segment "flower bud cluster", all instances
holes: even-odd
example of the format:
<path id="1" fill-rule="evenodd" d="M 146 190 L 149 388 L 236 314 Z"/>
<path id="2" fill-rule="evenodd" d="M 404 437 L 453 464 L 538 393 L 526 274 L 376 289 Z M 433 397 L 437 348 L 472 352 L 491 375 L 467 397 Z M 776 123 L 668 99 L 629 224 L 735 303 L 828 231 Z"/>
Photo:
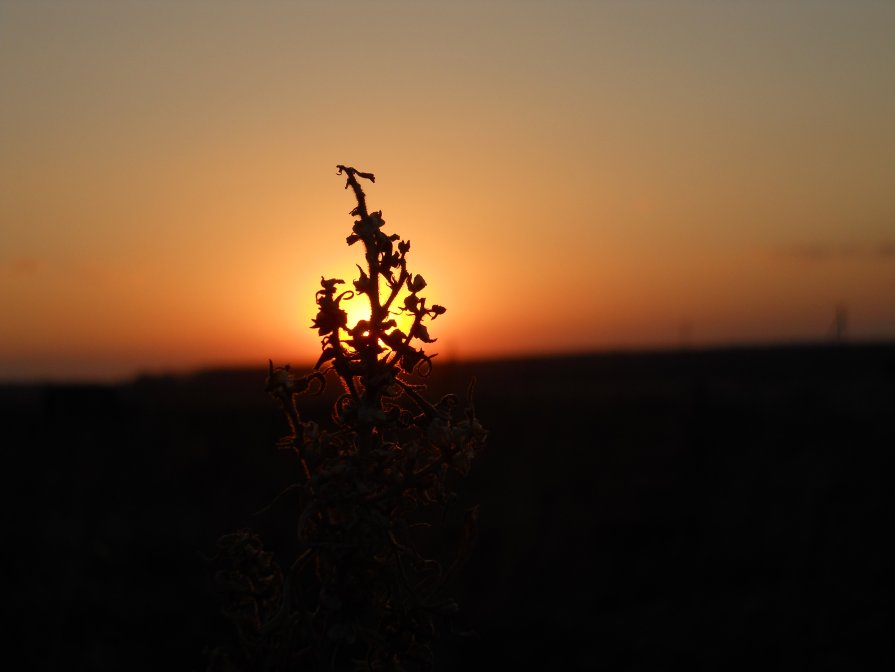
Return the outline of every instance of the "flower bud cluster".
<path id="1" fill-rule="evenodd" d="M 469 510 L 455 556 L 446 564 L 432 557 L 421 530 L 442 519 L 456 498 L 455 480 L 466 475 L 488 435 L 475 414 L 473 380 L 463 402 L 452 393 L 433 403 L 425 399 L 425 385 L 413 381 L 430 375 L 433 357 L 423 347 L 435 342 L 427 324 L 447 311 L 421 294 L 429 287 L 423 276 L 408 269 L 409 242 L 386 232 L 381 211 L 369 212 L 359 178 L 374 181 L 374 175 L 338 165 L 358 203 L 350 214 L 356 217 L 346 243 L 363 245 L 364 261 L 349 289 L 343 279 L 322 276 L 312 326 L 321 338 L 321 354 L 310 374 L 296 378 L 288 366 L 268 368 L 268 391 L 281 405 L 293 432 L 278 444 L 294 451 L 302 463 L 304 479 L 293 488 L 299 495 L 296 529 L 301 550 L 287 572 L 271 574 L 280 607 L 257 609 L 251 622 L 234 618 L 243 647 L 245 667 L 251 669 L 251 660 L 265 660 L 266 669 L 290 669 L 303 666 L 322 669 L 431 669 L 431 642 L 439 622 L 458 610 L 455 602 L 444 595 L 448 580 L 467 556 L 475 537 L 477 510 Z M 327 377 L 335 377 L 343 388 L 332 408 L 332 430 L 301 419 L 295 399 L 302 394 L 321 392 Z M 342 302 L 362 297 L 370 306 L 369 314 L 351 325 Z M 243 601 L 245 594 L 235 589 L 230 593 Z M 402 315 L 405 329 L 397 325 Z"/>

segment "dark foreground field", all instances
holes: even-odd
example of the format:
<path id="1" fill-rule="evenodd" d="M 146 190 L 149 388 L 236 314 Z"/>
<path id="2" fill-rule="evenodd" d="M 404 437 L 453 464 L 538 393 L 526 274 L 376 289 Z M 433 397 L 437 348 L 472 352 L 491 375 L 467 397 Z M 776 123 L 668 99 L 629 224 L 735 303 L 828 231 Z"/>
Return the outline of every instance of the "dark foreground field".
<path id="1" fill-rule="evenodd" d="M 457 590 L 464 608 L 457 627 L 477 635 L 444 640 L 441 669 L 662 670 L 686 665 L 688 669 L 834 670 L 868 669 L 875 656 L 892 659 L 893 557 L 886 550 L 893 527 L 884 507 L 893 474 L 895 443 L 895 346 L 853 346 L 615 355 L 436 366 L 432 387 L 462 393 L 471 374 L 478 376 L 478 414 L 491 433 L 490 444 L 468 480 L 463 501 L 481 504 L 480 539 Z M 290 546 L 294 517 L 286 497 L 261 515 L 253 515 L 298 476 L 292 456 L 272 446 L 286 430 L 274 402 L 264 394 L 264 371 L 216 372 L 181 378 L 146 378 L 125 386 L 0 386 L 4 495 L 3 554 L 7 661 L 23 656 L 19 669 L 160 670 L 202 669 L 204 649 L 229 635 L 218 613 L 207 561 L 218 535 L 246 526 L 256 528 L 274 550 Z"/>

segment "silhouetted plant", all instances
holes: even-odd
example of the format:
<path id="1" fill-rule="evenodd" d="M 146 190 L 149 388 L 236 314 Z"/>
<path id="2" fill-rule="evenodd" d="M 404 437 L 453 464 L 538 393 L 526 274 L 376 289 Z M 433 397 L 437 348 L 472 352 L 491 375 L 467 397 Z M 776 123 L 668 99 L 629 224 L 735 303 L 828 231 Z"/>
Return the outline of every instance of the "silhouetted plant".
<path id="1" fill-rule="evenodd" d="M 422 537 L 426 528 L 439 525 L 454 495 L 454 476 L 464 477 L 487 436 L 473 407 L 474 380 L 470 383 L 464 404 L 451 393 L 432 403 L 425 398 L 425 386 L 413 382 L 430 374 L 433 358 L 421 347 L 434 342 L 426 326 L 446 310 L 421 296 L 427 281 L 407 268 L 410 242 L 385 232 L 381 211 L 369 212 L 359 178 L 374 182 L 374 175 L 338 165 L 357 201 L 348 245 L 363 244 L 365 263 L 351 289 L 342 289 L 343 279 L 322 277 L 316 300 L 318 311 L 312 326 L 322 338 L 322 352 L 312 372 L 296 377 L 288 365 L 276 368 L 271 361 L 266 389 L 280 403 L 292 431 L 277 444 L 294 452 L 302 466 L 303 480 L 290 488 L 300 492 L 296 526 L 301 550 L 286 570 L 281 568 L 253 531 L 243 530 L 220 539 L 216 579 L 224 600 L 224 612 L 235 626 L 239 646 L 216 650 L 209 669 L 287 670 L 300 669 L 424 670 L 433 666 L 432 642 L 440 618 L 456 612 L 457 604 L 446 594 L 445 585 L 466 558 L 475 535 L 477 508 L 467 510 L 459 545 L 448 565 L 426 556 Z M 328 377 L 335 377 L 343 388 L 332 409 L 333 427 L 326 429 L 302 418 L 297 397 L 322 392 Z M 350 325 L 342 302 L 362 298 L 369 304 L 369 316 Z M 395 318 L 403 314 L 411 324 L 404 333 Z"/>

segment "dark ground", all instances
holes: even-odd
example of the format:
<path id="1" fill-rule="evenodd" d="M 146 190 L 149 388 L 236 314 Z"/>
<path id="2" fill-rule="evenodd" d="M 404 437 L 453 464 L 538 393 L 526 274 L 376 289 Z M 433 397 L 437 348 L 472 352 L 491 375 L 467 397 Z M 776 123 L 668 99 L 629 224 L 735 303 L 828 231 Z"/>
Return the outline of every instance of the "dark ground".
<path id="1" fill-rule="evenodd" d="M 464 502 L 481 504 L 480 539 L 456 592 L 464 608 L 459 627 L 476 630 L 477 637 L 445 641 L 441 669 L 665 670 L 670 669 L 846 670 L 888 667 L 892 657 L 893 556 L 885 550 L 893 528 L 886 506 L 895 446 L 895 344 L 612 355 L 436 366 L 432 387 L 463 393 L 470 375 L 478 376 L 478 414 L 492 435 L 464 490 Z M 19 669 L 159 670 L 202 669 L 204 647 L 218 643 L 230 631 L 218 613 L 207 562 L 218 536 L 246 525 L 258 529 L 271 549 L 288 547 L 294 519 L 285 501 L 256 516 L 298 473 L 291 455 L 272 446 L 286 429 L 276 404 L 264 394 L 264 371 L 206 373 L 184 378 L 145 378 L 125 386 L 0 386 L 3 457 L 6 659 L 24 656 Z"/>

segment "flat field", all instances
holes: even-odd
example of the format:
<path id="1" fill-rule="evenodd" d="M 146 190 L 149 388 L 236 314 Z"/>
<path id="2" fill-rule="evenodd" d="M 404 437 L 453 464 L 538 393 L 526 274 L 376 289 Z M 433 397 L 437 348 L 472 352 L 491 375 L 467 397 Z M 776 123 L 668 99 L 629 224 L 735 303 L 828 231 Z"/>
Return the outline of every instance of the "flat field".
<path id="1" fill-rule="evenodd" d="M 886 512 L 895 448 L 895 345 L 853 345 L 612 354 L 463 364 L 435 362 L 430 394 L 464 393 L 471 375 L 477 376 L 477 414 L 490 432 L 489 443 L 465 483 L 457 508 L 480 504 L 480 539 L 454 591 L 463 607 L 453 635 L 441 642 L 441 668 L 599 670 L 725 669 L 865 669 L 876 656 L 892 657 L 893 558 L 887 549 L 892 527 Z M 242 527 L 253 527 L 284 561 L 294 549 L 295 500 L 285 496 L 260 513 L 299 473 L 293 456 L 273 446 L 287 429 L 274 401 L 264 394 L 264 369 L 143 378 L 121 385 L 0 385 L 3 457 L 4 543 L 8 641 L 27 669 L 154 670 L 203 669 L 203 650 L 228 636 L 228 626 L 219 615 L 208 563 L 218 536 Z M 301 400 L 307 417 L 326 417 L 326 399 Z"/>

